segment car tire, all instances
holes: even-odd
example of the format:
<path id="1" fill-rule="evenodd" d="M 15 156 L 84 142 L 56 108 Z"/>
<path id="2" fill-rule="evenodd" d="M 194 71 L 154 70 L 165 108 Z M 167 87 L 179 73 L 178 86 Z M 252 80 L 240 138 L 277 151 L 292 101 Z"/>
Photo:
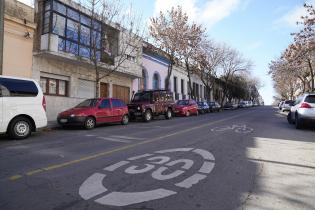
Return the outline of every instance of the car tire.
<path id="1" fill-rule="evenodd" d="M 92 117 L 87 117 L 84 123 L 84 125 L 85 129 L 90 130 L 94 128 L 95 128 L 96 122 L 94 118 Z"/>
<path id="2" fill-rule="evenodd" d="M 21 139 L 25 139 L 31 135 L 32 129 L 32 125 L 30 121 L 30 120 L 25 117 L 16 117 L 10 124 L 8 130 L 9 137 L 12 139 L 21 140 Z"/>
<path id="3" fill-rule="evenodd" d="M 11 122 L 8 128 L 8 134 L 11 139 L 14 139 L 19 140 L 24 139 L 30 136 L 32 129 L 32 125 L 29 119 L 28 119 L 24 117 L 17 117 Z"/>
<path id="4" fill-rule="evenodd" d="M 128 115 L 124 115 L 122 118 L 121 123 L 123 125 L 127 125 L 129 122 L 129 116 Z"/>
<path id="5" fill-rule="evenodd" d="M 150 122 L 152 119 L 152 112 L 150 110 L 146 110 L 143 116 L 143 121 L 146 122 Z"/>
<path id="6" fill-rule="evenodd" d="M 294 124 L 293 120 L 292 119 L 291 112 L 289 112 L 287 116 L 287 120 L 289 124 Z"/>
<path id="7" fill-rule="evenodd" d="M 188 117 L 190 116 L 190 111 L 187 111 L 185 116 Z"/>
<path id="8" fill-rule="evenodd" d="M 296 129 L 302 129 L 303 126 L 301 121 L 298 116 L 298 114 L 296 114 L 295 119 L 295 125 Z"/>
<path id="9" fill-rule="evenodd" d="M 171 119 L 172 117 L 172 110 L 170 109 L 168 109 L 165 115 L 166 120 L 167 119 Z"/>

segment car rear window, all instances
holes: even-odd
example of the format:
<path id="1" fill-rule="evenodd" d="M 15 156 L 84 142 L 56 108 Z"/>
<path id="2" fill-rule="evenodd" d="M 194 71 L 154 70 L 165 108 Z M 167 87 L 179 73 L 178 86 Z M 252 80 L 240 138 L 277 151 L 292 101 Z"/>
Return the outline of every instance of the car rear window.
<path id="1" fill-rule="evenodd" d="M 315 103 L 315 95 L 309 95 L 311 96 L 307 96 L 305 99 L 305 102 L 310 103 Z"/>
<path id="2" fill-rule="evenodd" d="M 1 94 L 1 96 L 18 97 L 28 97 L 37 96 L 38 94 L 38 89 L 34 82 L 33 81 L 16 79 L 6 78 L 0 78 Z M 2 93 L 7 93 L 5 94 Z"/>

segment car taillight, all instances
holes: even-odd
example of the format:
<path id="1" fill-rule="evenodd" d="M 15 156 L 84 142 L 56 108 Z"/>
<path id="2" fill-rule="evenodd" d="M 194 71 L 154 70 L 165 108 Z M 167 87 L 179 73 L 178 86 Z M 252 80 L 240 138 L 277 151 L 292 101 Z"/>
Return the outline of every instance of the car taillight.
<path id="1" fill-rule="evenodd" d="M 45 111 L 46 111 L 46 101 L 45 96 L 43 96 L 42 103 L 42 105 Z"/>
<path id="2" fill-rule="evenodd" d="M 302 103 L 300 106 L 300 108 L 312 108 L 312 106 L 310 104 L 306 103 Z"/>

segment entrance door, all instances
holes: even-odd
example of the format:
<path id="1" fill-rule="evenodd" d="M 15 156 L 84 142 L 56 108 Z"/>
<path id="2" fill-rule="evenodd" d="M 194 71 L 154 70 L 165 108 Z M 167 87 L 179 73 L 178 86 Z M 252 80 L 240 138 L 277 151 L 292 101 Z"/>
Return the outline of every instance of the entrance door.
<path id="1" fill-rule="evenodd" d="M 100 83 L 100 97 L 103 98 L 108 98 L 109 96 L 109 92 L 108 83 Z"/>
<path id="2" fill-rule="evenodd" d="M 115 98 L 120 99 L 126 103 L 129 103 L 130 97 L 130 88 L 128 87 L 116 85 L 113 85 L 113 98 Z"/>

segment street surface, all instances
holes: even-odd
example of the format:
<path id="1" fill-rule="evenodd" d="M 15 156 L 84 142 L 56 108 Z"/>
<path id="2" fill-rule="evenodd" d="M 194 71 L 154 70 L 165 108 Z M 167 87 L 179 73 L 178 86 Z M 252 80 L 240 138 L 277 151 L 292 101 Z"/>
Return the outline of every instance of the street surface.
<path id="1" fill-rule="evenodd" d="M 160 119 L 149 123 L 133 122 L 127 126 L 115 125 L 104 125 L 90 131 L 77 129 L 56 130 L 37 133 L 27 140 L 19 141 L 9 141 L 2 137 L 0 143 L 0 209 L 54 209 L 58 210 L 65 209 L 151 210 L 236 209 L 315 209 L 315 128 L 296 130 L 293 125 L 288 124 L 284 115 L 279 114 L 277 110 L 271 107 L 257 107 L 189 117 L 180 117 L 169 120 Z"/>

